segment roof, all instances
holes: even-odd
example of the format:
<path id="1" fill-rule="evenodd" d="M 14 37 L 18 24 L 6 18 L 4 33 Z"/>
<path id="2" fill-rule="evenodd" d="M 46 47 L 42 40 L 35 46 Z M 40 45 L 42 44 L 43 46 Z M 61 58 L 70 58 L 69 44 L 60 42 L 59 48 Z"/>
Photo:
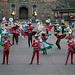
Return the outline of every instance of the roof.
<path id="1" fill-rule="evenodd" d="M 51 10 L 55 12 L 65 13 L 72 12 L 70 13 L 75 13 L 75 8 L 56 8 Z"/>

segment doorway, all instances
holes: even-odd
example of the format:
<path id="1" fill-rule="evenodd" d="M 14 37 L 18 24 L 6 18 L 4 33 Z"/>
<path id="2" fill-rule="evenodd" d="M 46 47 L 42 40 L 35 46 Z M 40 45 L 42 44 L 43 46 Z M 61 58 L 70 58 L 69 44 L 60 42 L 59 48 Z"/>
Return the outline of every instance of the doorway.
<path id="1" fill-rule="evenodd" d="M 22 19 L 28 19 L 28 9 L 25 7 L 21 7 L 19 11 L 19 18 Z"/>

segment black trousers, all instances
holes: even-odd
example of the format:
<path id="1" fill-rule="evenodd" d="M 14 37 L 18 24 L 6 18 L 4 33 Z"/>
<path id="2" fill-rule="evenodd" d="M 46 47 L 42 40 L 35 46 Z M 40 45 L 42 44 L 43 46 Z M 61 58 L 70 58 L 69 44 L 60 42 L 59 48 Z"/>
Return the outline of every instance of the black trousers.
<path id="1" fill-rule="evenodd" d="M 58 30 L 56 29 L 58 28 L 54 27 L 54 32 Z"/>
<path id="2" fill-rule="evenodd" d="M 74 52 L 73 52 L 75 55 L 75 49 L 74 47 Z"/>
<path id="3" fill-rule="evenodd" d="M 62 30 L 62 34 L 64 34 L 64 30 Z"/>
<path id="4" fill-rule="evenodd" d="M 43 54 L 47 54 L 47 51 L 43 51 Z"/>
<path id="5" fill-rule="evenodd" d="M 48 34 L 48 30 L 46 28 L 46 34 Z"/>
<path id="6" fill-rule="evenodd" d="M 60 48 L 61 50 L 60 44 L 60 40 L 58 40 L 57 39 L 56 44 L 59 50 Z"/>
<path id="7" fill-rule="evenodd" d="M 12 44 L 14 44 L 14 38 L 16 42 L 17 45 L 18 43 L 18 34 L 15 34 L 14 32 L 12 39 Z"/>
<path id="8" fill-rule="evenodd" d="M 30 41 L 32 45 L 32 38 L 28 38 L 28 44 L 30 48 Z"/>

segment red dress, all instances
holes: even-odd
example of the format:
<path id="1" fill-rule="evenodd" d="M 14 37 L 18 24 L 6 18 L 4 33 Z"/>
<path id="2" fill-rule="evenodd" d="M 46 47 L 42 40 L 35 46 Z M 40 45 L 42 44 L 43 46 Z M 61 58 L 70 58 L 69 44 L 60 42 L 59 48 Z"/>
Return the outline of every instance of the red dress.
<path id="1" fill-rule="evenodd" d="M 47 40 L 47 38 L 46 37 L 42 37 L 42 40 Z"/>
<path id="2" fill-rule="evenodd" d="M 6 61 L 8 65 L 8 60 L 9 52 L 10 48 L 12 45 L 10 41 L 10 40 L 5 41 L 5 39 L 2 43 L 3 47 L 3 65 L 5 62 L 5 55 L 6 57 Z M 9 48 L 7 52 L 6 50 L 7 49 L 5 49 L 8 44 Z"/>
<path id="3" fill-rule="evenodd" d="M 39 64 L 39 47 L 40 41 L 35 39 L 34 41 L 33 39 L 32 45 L 33 49 L 33 53 L 31 61 L 30 65 L 31 63 L 32 65 L 36 52 L 37 54 L 37 64 Z"/>
<path id="4" fill-rule="evenodd" d="M 74 41 L 69 40 L 68 42 L 67 40 L 68 49 L 68 53 L 66 61 L 65 65 L 66 64 L 67 64 L 70 53 L 71 53 L 71 64 L 73 64 L 73 53 L 74 51 L 72 47 L 74 46 Z"/>

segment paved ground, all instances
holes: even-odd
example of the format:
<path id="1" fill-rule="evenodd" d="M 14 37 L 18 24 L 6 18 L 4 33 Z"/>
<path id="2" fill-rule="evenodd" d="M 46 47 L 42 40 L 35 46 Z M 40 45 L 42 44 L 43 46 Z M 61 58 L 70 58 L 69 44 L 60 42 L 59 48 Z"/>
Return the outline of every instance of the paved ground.
<path id="1" fill-rule="evenodd" d="M 35 56 L 34 63 L 31 65 L 29 65 L 31 59 L 32 53 L 32 47 L 29 48 L 27 42 L 27 37 L 25 38 L 19 37 L 19 45 L 16 45 L 15 43 L 15 45 L 11 47 L 9 59 L 9 65 L 0 65 L 0 71 L 0 75 L 75 75 L 75 65 L 71 65 L 70 62 L 70 58 L 68 63 L 69 64 L 65 65 L 64 66 L 67 54 L 67 48 L 66 41 L 68 41 L 64 39 L 61 41 L 61 45 L 62 49 L 61 50 L 57 50 L 57 48 L 55 44 L 56 38 L 52 35 L 48 42 L 53 43 L 54 45 L 54 46 L 53 50 L 48 50 L 48 54 L 47 55 L 43 55 L 41 51 L 40 54 L 40 65 L 37 65 L 36 62 L 36 58 Z M 2 63 L 2 48 L 0 45 L 0 64 Z M 75 54 L 74 56 L 74 64 L 75 62 Z"/>

